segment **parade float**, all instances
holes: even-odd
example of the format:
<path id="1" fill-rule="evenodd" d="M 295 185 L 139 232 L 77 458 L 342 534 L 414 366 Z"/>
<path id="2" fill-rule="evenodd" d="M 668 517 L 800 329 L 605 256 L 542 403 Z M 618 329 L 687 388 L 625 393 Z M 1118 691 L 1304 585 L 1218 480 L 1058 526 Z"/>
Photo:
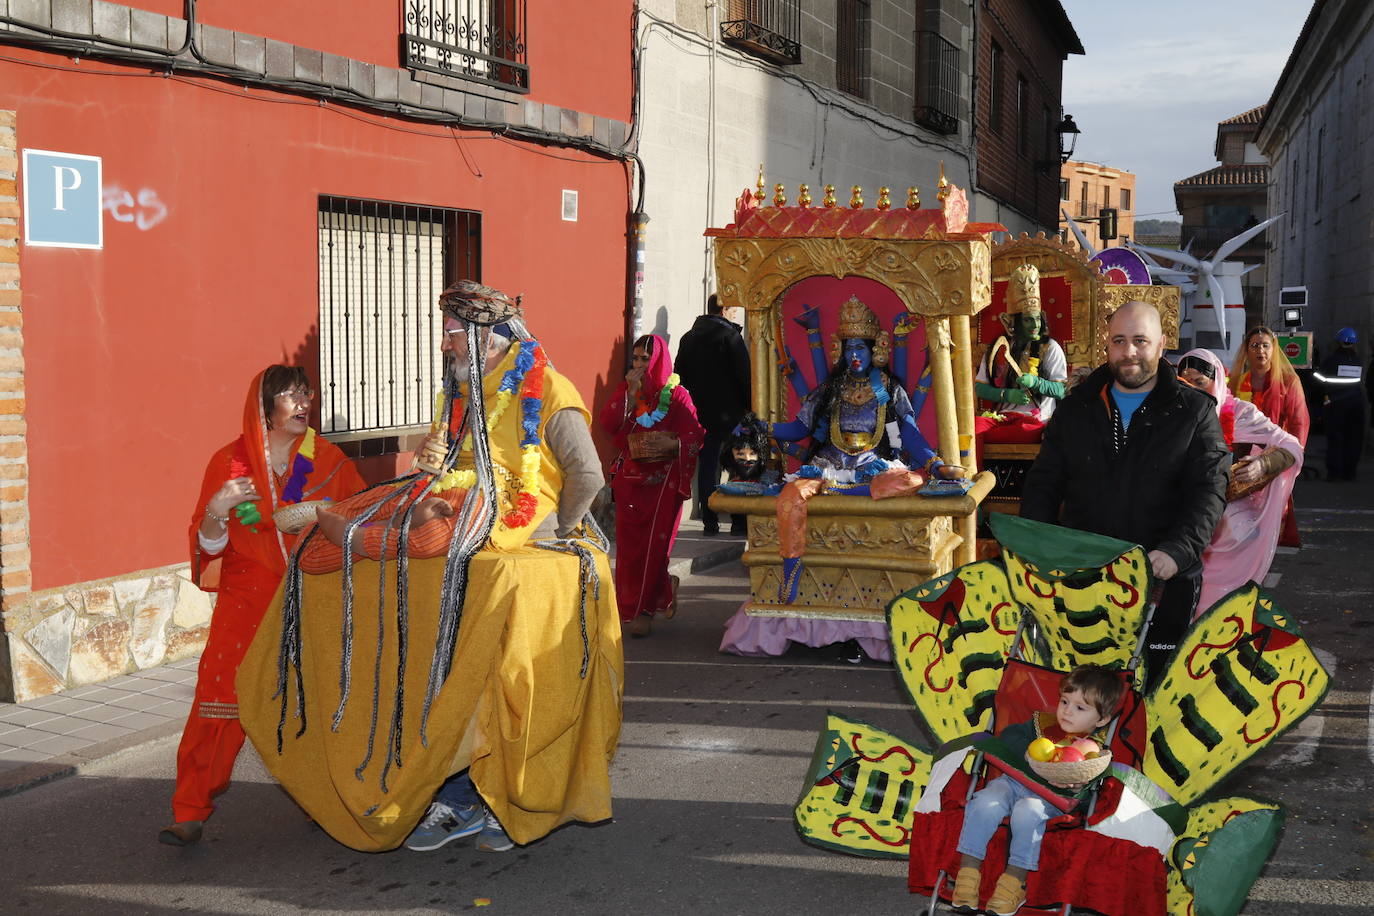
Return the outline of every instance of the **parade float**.
<path id="1" fill-rule="evenodd" d="M 748 515 L 749 535 L 743 561 L 750 575 L 750 596 L 741 613 L 757 619 L 839 621 L 871 626 L 885 639 L 883 611 L 891 597 L 974 559 L 976 510 L 993 485 L 992 475 L 977 472 L 973 455 L 972 323 L 991 300 L 991 233 L 1001 226 L 969 222 L 966 192 L 940 178 L 935 208 L 922 208 L 917 189 L 909 188 L 905 205 L 893 206 L 884 187 L 873 206 L 865 206 L 860 188 L 853 187 L 847 207 L 838 202 L 830 185 L 817 205 L 804 184 L 795 203 L 788 205 L 782 184 L 766 203 L 762 174 L 756 190 L 742 193 L 731 224 L 705 232 L 713 241 L 719 301 L 723 308 L 744 307 L 752 360 L 752 409 L 762 421 L 776 425 L 794 417 L 808 396 L 833 370 L 837 352 L 826 353 L 825 340 L 837 341 L 841 325 L 862 324 L 874 341 L 873 362 L 903 390 L 890 393 L 909 402 L 922 435 L 945 466 L 962 469 L 963 485 L 940 497 L 906 494 L 880 500 L 826 489 L 807 501 L 804 568 L 783 569 L 776 493 L 715 493 L 710 504 L 717 512 Z M 877 389 L 881 418 L 888 394 Z M 859 389 L 855 402 L 872 396 Z M 791 470 L 804 463 L 789 459 Z"/>

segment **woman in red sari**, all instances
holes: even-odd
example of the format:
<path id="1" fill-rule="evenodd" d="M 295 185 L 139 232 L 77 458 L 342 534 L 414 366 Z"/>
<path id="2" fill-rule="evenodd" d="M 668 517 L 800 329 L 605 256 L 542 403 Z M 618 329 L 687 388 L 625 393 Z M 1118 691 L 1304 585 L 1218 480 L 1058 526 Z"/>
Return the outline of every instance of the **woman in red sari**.
<path id="1" fill-rule="evenodd" d="M 248 388 L 240 436 L 215 452 L 209 461 L 189 527 L 192 578 L 203 591 L 218 593 L 208 639 L 200 660 L 194 702 L 178 750 L 176 784 L 172 801 L 174 823 L 160 832 L 159 841 L 180 847 L 200 840 L 203 822 L 214 811 L 213 797 L 226 788 L 245 735 L 239 723 L 235 676 L 265 611 L 277 591 L 297 537 L 278 530 L 272 514 L 282 506 L 307 500 L 341 499 L 364 488 L 364 483 L 348 457 L 308 426 L 313 394 L 303 368 L 274 365 L 257 375 Z"/>
<path id="2" fill-rule="evenodd" d="M 1301 382 L 1281 348 L 1273 331 L 1262 325 L 1249 330 L 1235 359 L 1229 382 L 1232 392 L 1241 400 L 1251 402 L 1276 425 L 1296 438 L 1305 450 L 1310 424 L 1309 414 Z M 1299 547 L 1300 539 L 1293 513 L 1292 496 L 1286 507 L 1278 543 L 1282 546 Z"/>
<path id="3" fill-rule="evenodd" d="M 616 507 L 616 543 L 615 582 L 620 615 L 632 637 L 648 636 L 655 612 L 670 618 L 676 611 L 676 582 L 666 569 L 678 527 L 682 505 L 689 498 L 697 457 L 705 435 L 688 392 L 678 384 L 665 339 L 656 335 L 645 335 L 634 343 L 632 368 L 600 414 L 600 422 L 620 451 L 612 470 L 611 485 Z"/>

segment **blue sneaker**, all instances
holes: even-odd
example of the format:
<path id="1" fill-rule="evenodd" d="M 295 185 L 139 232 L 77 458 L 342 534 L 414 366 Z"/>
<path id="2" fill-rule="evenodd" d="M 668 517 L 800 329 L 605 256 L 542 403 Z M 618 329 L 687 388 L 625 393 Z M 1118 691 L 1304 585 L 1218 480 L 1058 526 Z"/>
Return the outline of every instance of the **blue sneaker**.
<path id="1" fill-rule="evenodd" d="M 475 834 L 484 829 L 484 806 L 477 804 L 456 810 L 438 801 L 431 804 L 425 817 L 404 842 L 405 847 L 414 851 L 433 851 L 454 840 Z"/>
<path id="2" fill-rule="evenodd" d="M 511 850 L 514 845 L 496 818 L 490 811 L 486 809 L 483 813 L 480 830 L 476 843 L 476 847 L 479 851 L 490 852 L 503 852 Z"/>

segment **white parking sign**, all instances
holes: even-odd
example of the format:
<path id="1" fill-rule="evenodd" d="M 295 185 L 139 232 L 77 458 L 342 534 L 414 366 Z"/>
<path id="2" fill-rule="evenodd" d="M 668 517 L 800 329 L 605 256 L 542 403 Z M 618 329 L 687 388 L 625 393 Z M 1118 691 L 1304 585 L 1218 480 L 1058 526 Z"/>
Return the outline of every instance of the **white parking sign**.
<path id="1" fill-rule="evenodd" d="M 32 149 L 23 149 L 23 185 L 25 246 L 100 249 L 103 244 L 101 196 L 102 166 L 101 157 Z"/>

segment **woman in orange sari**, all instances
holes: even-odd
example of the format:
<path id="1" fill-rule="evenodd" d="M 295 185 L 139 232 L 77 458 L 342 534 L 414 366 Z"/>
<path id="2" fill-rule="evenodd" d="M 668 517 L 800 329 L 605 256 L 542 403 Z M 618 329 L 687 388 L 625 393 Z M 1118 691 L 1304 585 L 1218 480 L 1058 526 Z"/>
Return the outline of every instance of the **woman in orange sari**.
<path id="1" fill-rule="evenodd" d="M 176 785 L 172 801 L 174 823 L 159 833 L 160 842 L 183 847 L 201 839 L 203 823 L 214 810 L 213 797 L 226 788 L 245 735 L 239 724 L 235 676 L 265 611 L 277 591 L 296 537 L 278 529 L 272 514 L 281 507 L 306 500 L 341 499 L 363 488 L 365 484 L 346 455 L 307 426 L 314 396 L 303 368 L 274 365 L 259 373 L 249 385 L 239 438 L 217 450 L 209 460 L 189 527 L 192 577 L 201 590 L 218 593 L 207 642 L 199 663 L 194 702 L 178 749 Z"/>
<path id="2" fill-rule="evenodd" d="M 1243 345 L 1237 354 L 1230 376 L 1229 386 L 1238 399 L 1252 403 L 1276 425 L 1296 438 L 1305 450 L 1310 424 L 1309 414 L 1301 382 L 1278 343 L 1275 333 L 1265 326 L 1256 326 L 1247 332 Z M 1284 515 L 1278 543 L 1282 546 L 1299 547 L 1300 539 L 1293 513 L 1291 494 Z"/>
<path id="3" fill-rule="evenodd" d="M 689 393 L 678 382 L 665 339 L 656 335 L 645 335 L 634 343 L 632 368 L 600 414 L 600 424 L 612 437 L 620 452 L 612 471 L 611 486 L 616 506 L 616 540 L 615 583 L 620 615 L 632 637 L 649 636 L 652 615 L 659 612 L 670 618 L 676 611 L 676 583 L 666 570 L 684 502 L 690 497 L 696 459 L 705 436 Z"/>

